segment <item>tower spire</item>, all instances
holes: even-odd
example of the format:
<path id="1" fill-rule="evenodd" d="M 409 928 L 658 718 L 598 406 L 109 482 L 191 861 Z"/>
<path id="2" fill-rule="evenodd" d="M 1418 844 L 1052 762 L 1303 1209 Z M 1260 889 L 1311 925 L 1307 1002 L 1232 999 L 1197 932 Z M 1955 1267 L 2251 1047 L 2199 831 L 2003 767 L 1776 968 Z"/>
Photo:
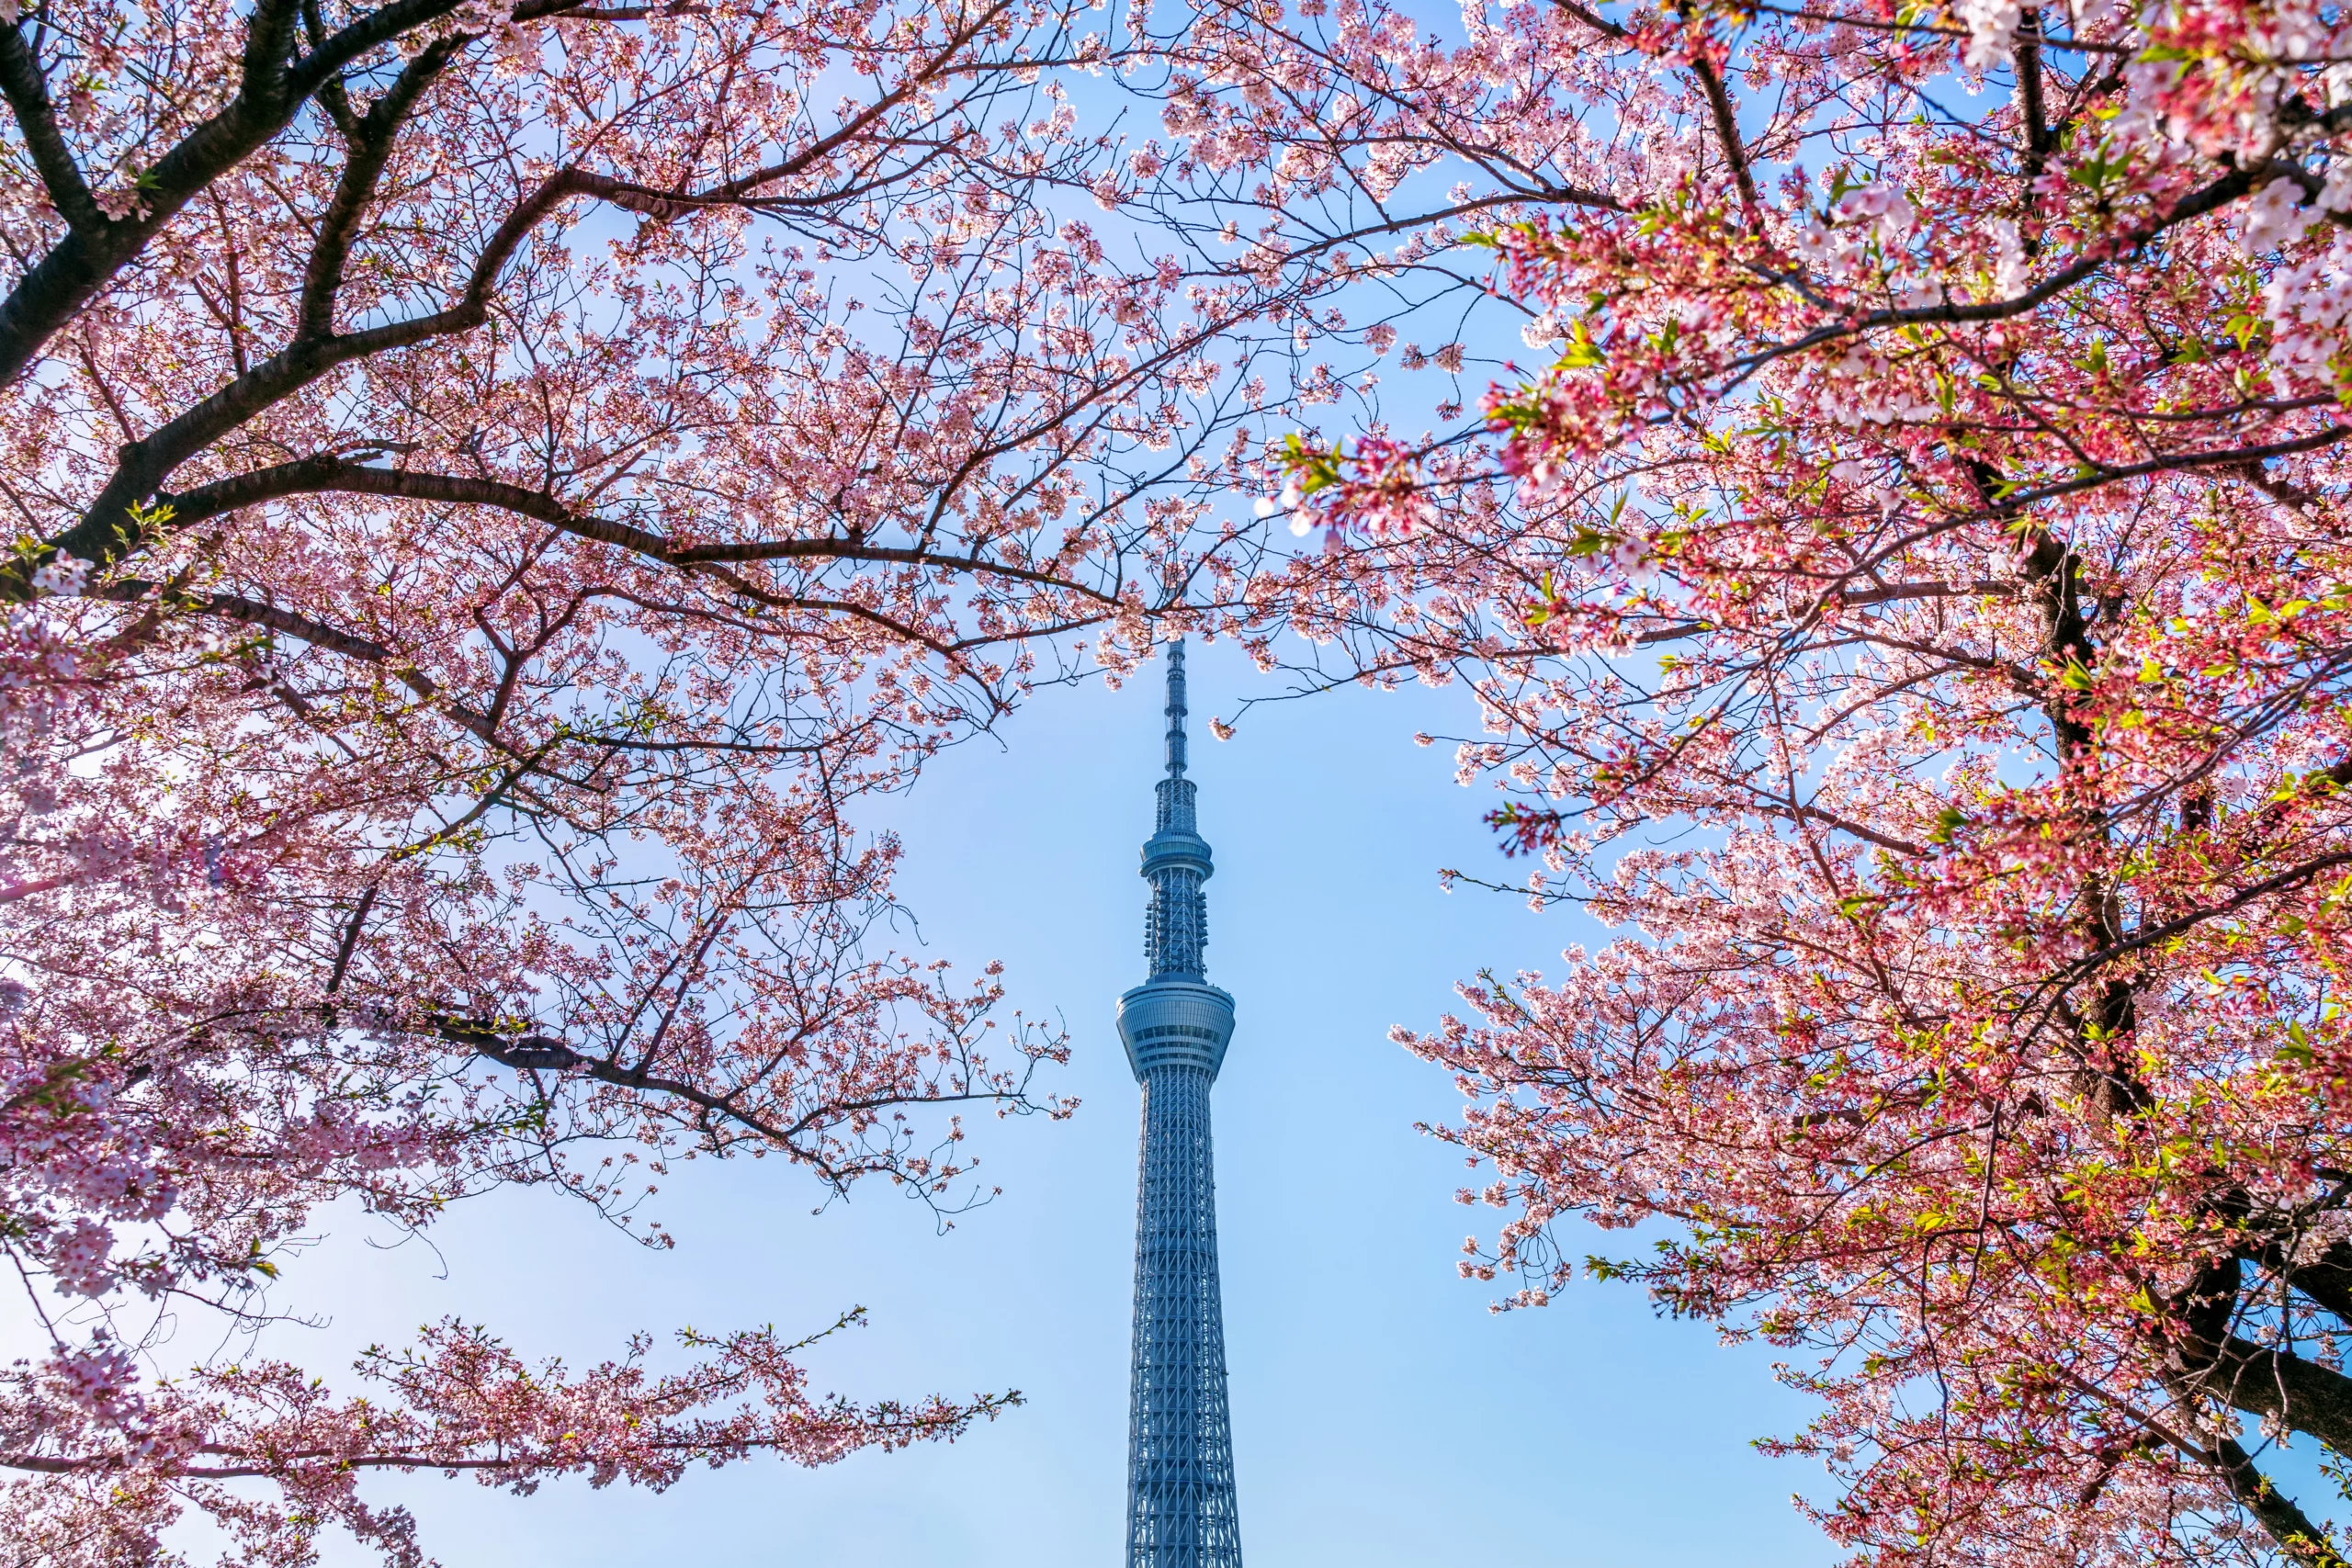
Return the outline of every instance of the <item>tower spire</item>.
<path id="1" fill-rule="evenodd" d="M 1207 939 L 1204 883 L 1212 873 L 1209 846 L 1196 835 L 1196 785 L 1186 777 L 1185 692 L 1182 643 L 1179 638 L 1169 649 L 1165 776 L 1157 784 L 1156 835 L 1145 845 L 1143 874 L 1152 888 L 1147 921 L 1146 953 L 1152 977 L 1171 974 L 1203 976 Z"/>
<path id="2" fill-rule="evenodd" d="M 1167 719 L 1166 742 L 1166 773 L 1170 779 L 1182 779 L 1187 771 L 1186 729 L 1187 710 L 1183 642 L 1181 637 L 1170 643 L 1168 655 L 1167 698 L 1164 710 Z"/>
<path id="3" fill-rule="evenodd" d="M 1168 648 L 1166 771 L 1157 785 L 1156 831 L 1142 848 L 1142 874 L 1150 887 L 1145 939 L 1149 979 L 1121 997 L 1117 1022 L 1143 1095 L 1131 1398 L 1128 1568 L 1241 1568 L 1217 1269 L 1209 1097 L 1234 1026 L 1233 998 L 1204 980 L 1206 926 L 1203 886 L 1214 870 L 1209 847 L 1195 829 L 1195 785 L 1186 775 L 1183 644 L 1178 639 Z"/>

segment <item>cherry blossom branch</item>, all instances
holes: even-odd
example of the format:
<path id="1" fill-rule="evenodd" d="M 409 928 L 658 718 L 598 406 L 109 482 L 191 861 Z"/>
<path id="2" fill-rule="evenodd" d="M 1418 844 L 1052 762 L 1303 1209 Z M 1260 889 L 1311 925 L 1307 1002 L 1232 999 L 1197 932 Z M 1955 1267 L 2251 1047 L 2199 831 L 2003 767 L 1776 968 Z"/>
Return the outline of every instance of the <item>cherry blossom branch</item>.
<path id="1" fill-rule="evenodd" d="M 7 97 L 18 128 L 51 202 L 73 230 L 93 230 L 107 222 L 59 129 L 43 71 L 17 26 L 0 27 L 0 93 Z"/>
<path id="2" fill-rule="evenodd" d="M 287 126 L 311 94 L 368 51 L 454 10 L 457 0 L 401 0 L 356 18 L 295 62 L 287 62 L 295 7 L 282 0 L 265 0 L 249 16 L 240 89 L 228 106 L 194 128 L 148 167 L 132 209 L 120 218 L 87 212 L 19 278 L 0 305 L 0 387 L 14 382 L 55 332 L 108 283 L 188 201 Z M 554 14 L 565 8 L 558 0 L 523 0 L 514 9 L 518 18 Z M 0 51 L 24 48 L 16 24 L 9 24 Z M 17 107 L 24 87 L 0 83 Z M 38 69 L 25 53 L 24 69 Z"/>
<path id="3" fill-rule="evenodd" d="M 1811 332 L 1744 358 L 1721 390 L 1736 389 L 1767 365 L 1843 338 L 1891 327 L 1993 322 L 2029 314 L 2108 267 L 2112 256 L 2096 252 L 2082 255 L 2024 292 L 2006 299 L 1873 310 Z M 2137 234 L 2141 243 L 2177 225 L 2214 212 L 2250 193 L 2260 177 L 2276 174 L 2283 166 L 2267 161 L 2249 168 L 2232 170 L 2165 209 L 2162 218 Z"/>
<path id="4" fill-rule="evenodd" d="M 1689 63 L 1709 105 L 1715 138 L 1736 182 L 1743 209 L 1752 215 L 1761 211 L 1758 192 L 1740 133 L 1736 112 L 1719 72 L 1702 51 L 1693 50 Z"/>
<path id="5" fill-rule="evenodd" d="M 352 241 L 390 162 L 401 126 L 426 90 L 473 36 L 454 33 L 434 40 L 402 69 L 391 86 L 379 96 L 346 135 L 350 152 L 334 195 L 320 220 L 305 272 L 294 336 L 296 341 L 323 341 L 334 336 L 334 310 L 342 287 Z"/>
<path id="6" fill-rule="evenodd" d="M 808 1135 L 834 1123 L 861 1121 L 877 1112 L 913 1104 L 930 1107 L 980 1103 L 1035 1110 L 1026 1088 L 1038 1058 L 1033 1057 L 1023 1078 L 967 1089 L 935 1087 L 817 1104 L 788 1122 L 763 1116 L 745 1103 L 753 1083 L 722 1094 L 651 1070 L 643 1063 L 628 1067 L 608 1057 L 578 1051 L 561 1039 L 542 1033 L 513 1036 L 481 1022 L 433 1014 L 431 1024 L 443 1038 L 518 1072 L 572 1074 L 614 1087 L 672 1099 L 736 1124 L 808 1167 L 837 1191 L 845 1191 L 857 1177 L 889 1170 L 894 1163 L 887 1159 L 846 1160 L 808 1142 Z"/>

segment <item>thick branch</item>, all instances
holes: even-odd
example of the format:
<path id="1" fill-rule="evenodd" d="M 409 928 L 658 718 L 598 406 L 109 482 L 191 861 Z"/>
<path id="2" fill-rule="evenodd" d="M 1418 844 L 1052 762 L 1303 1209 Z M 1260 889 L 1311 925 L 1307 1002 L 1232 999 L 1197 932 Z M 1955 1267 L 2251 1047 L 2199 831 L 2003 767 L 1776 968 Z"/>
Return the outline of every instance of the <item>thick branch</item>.
<path id="1" fill-rule="evenodd" d="M 219 480 L 167 498 L 174 525 L 188 525 L 248 506 L 303 494 L 348 493 L 441 503 L 492 506 L 538 521 L 570 533 L 665 561 L 672 559 L 673 547 L 664 536 L 627 524 L 576 513 L 546 492 L 494 479 L 387 468 L 352 462 L 333 452 Z"/>
<path id="2" fill-rule="evenodd" d="M 378 187 L 398 138 L 399 129 L 427 86 L 437 77 L 471 35 L 450 35 L 435 40 L 409 62 L 393 84 L 356 124 L 345 171 L 320 225 L 306 270 L 296 338 L 323 340 L 333 335 L 333 313 L 356 231 Z"/>
<path id="3" fill-rule="evenodd" d="M 2244 1412 L 2278 1420 L 2294 1430 L 2309 1434 L 2338 1453 L 2352 1456 L 2352 1378 L 2283 1349 L 2267 1348 L 2233 1335 L 2211 1345 L 2186 1348 L 2197 1382 L 2202 1391 Z"/>
<path id="4" fill-rule="evenodd" d="M 26 272 L 0 306 L 0 385 L 15 380 L 59 328 L 110 281 L 188 201 L 284 129 L 308 96 L 365 53 L 454 9 L 458 0 L 401 0 L 357 18 L 292 65 L 286 65 L 296 9 L 288 0 L 265 0 L 249 17 L 243 81 L 235 99 L 182 138 L 146 170 L 134 209 L 114 220 L 95 210 L 81 222 L 63 206 L 69 231 Z M 549 0 L 525 0 L 515 12 L 518 17 L 548 14 L 562 7 Z M 14 28 L 0 29 L 23 47 Z"/>
<path id="5" fill-rule="evenodd" d="M 86 231 L 107 222 L 59 130 L 43 71 L 17 25 L 0 26 L 0 94 L 5 94 L 51 202 L 73 231 Z"/>
<path id="6" fill-rule="evenodd" d="M 189 457 L 268 408 L 347 362 L 471 329 L 487 318 L 490 295 L 501 272 L 533 228 L 575 190 L 578 171 L 564 171 L 550 176 L 513 211 L 488 243 L 460 299 L 438 312 L 348 333 L 296 341 L 147 436 L 119 448 L 116 471 L 73 527 L 46 542 L 51 548 L 105 567 L 126 557 L 140 542 L 132 509 L 157 491 L 167 476 Z M 28 598 L 28 562 L 21 558 L 0 571 L 0 598 Z"/>
<path id="7" fill-rule="evenodd" d="M 1624 28 L 1602 17 L 1577 0 L 1554 0 L 1554 4 L 1563 12 L 1614 40 L 1623 41 L 1630 36 Z"/>
<path id="8" fill-rule="evenodd" d="M 2086 977 L 2120 957 L 2162 943 L 2202 923 L 2231 913 L 2262 898 L 2300 886 L 2322 873 L 2352 863 L 2352 850 L 2322 855 L 2274 874 L 2238 891 L 2218 904 L 2205 907 L 2115 940 L 2070 964 L 2057 978 L 2068 985 Z"/>
<path id="9" fill-rule="evenodd" d="M 2233 1438 L 2219 1438 L 2206 1457 L 2209 1463 L 2222 1475 L 2238 1502 L 2251 1513 L 2278 1545 L 2304 1568 L 2350 1568 L 2324 1529 L 2310 1518 L 2296 1504 L 2283 1495 L 2254 1464 L 2251 1457 Z"/>
<path id="10" fill-rule="evenodd" d="M 2352 1244 L 2340 1241 L 2329 1245 L 2312 1259 L 2292 1258 L 2286 1243 L 2273 1238 L 2256 1250 L 2250 1258 L 2317 1305 L 2352 1327 Z"/>
<path id="11" fill-rule="evenodd" d="M 2023 167 L 2025 182 L 2029 187 L 2041 176 L 2048 155 L 2055 146 L 2055 138 L 2048 124 L 2041 52 L 2041 20 L 2038 9 L 2028 8 L 2020 17 L 2013 57 L 2018 88 L 2018 107 L 2025 140 Z"/>
<path id="12" fill-rule="evenodd" d="M 1690 64 L 1707 98 L 1716 138 L 1734 175 L 1744 209 L 1752 214 L 1759 209 L 1758 193 L 1736 121 L 1736 115 L 1721 75 L 1705 55 L 1694 52 Z"/>
<path id="13" fill-rule="evenodd" d="M 494 479 L 379 468 L 353 462 L 330 453 L 233 477 L 167 497 L 174 527 L 195 524 L 243 507 L 300 494 L 353 493 L 441 503 L 492 506 L 532 518 L 576 536 L 605 544 L 686 571 L 703 566 L 786 559 L 825 559 L 906 565 L 1008 578 L 1077 592 L 1113 604 L 1112 597 L 1049 571 L 917 547 L 884 546 L 836 536 L 682 547 L 662 535 L 620 521 L 574 511 L 548 493 Z"/>

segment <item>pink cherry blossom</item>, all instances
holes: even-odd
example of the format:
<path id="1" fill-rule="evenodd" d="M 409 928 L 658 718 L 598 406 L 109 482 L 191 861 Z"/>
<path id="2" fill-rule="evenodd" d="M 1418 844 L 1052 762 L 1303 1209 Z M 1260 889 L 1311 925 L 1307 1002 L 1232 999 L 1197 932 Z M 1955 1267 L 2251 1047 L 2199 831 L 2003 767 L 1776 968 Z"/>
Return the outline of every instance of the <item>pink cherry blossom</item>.
<path id="1" fill-rule="evenodd" d="M 1195 142 L 1312 141 L 1323 156 L 1261 209 L 1268 247 L 1297 255 L 1379 224 L 1388 290 L 1497 365 L 1474 430 L 1306 432 L 1272 457 L 1331 548 L 1283 569 L 1291 624 L 1319 644 L 1318 674 L 1469 682 L 1484 725 L 1458 747 L 1462 774 L 1507 792 L 1492 819 L 1521 863 L 1491 885 L 1593 916 L 1610 933 L 1545 974 L 1481 976 L 1455 1016 L 1406 1042 L 1453 1075 L 1468 1104 L 1442 1132 L 1487 1172 L 1464 1200 L 1501 1213 L 1463 1267 L 1535 1306 L 1586 1272 L 1642 1282 L 1664 1309 L 1776 1345 L 1819 1417 L 1773 1447 L 1824 1461 L 1839 1485 L 1815 1513 L 1855 1562 L 2030 1565 L 2346 1560 L 2271 1452 L 2292 1435 L 2351 1458 L 2352 1188 L 2340 981 L 2352 876 L 2346 293 L 2342 72 L 2352 24 L 2328 8 L 2197 0 L 2146 6 L 1586 6 L 1469 7 L 1458 38 L 1430 36 L 1406 10 L 1358 4 L 1260 25 L 1233 11 L 1219 47 L 1261 60 L 1269 93 L 1204 64 L 1182 120 Z M 1524 313 L 1454 323 L 1482 284 Z M 1658 1239 L 1595 1254 L 1582 1223 Z M 1415 209 L 1392 193 L 1458 179 Z"/>

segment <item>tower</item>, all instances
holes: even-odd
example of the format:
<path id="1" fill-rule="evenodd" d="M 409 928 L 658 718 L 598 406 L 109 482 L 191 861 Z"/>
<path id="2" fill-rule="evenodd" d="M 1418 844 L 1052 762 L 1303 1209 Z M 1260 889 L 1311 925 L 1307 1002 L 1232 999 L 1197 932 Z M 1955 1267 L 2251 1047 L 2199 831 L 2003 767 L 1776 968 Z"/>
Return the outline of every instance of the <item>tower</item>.
<path id="1" fill-rule="evenodd" d="M 1156 830 L 1142 849 L 1142 874 L 1150 887 L 1146 936 L 1148 979 L 1120 998 L 1117 1024 L 1143 1095 L 1132 1366 L 1127 1568 L 1239 1568 L 1240 1557 L 1216 1242 L 1209 1093 L 1233 1030 L 1233 998 L 1204 980 L 1205 912 L 1203 886 L 1213 871 L 1209 847 L 1195 831 L 1195 786 L 1186 776 L 1184 649 L 1180 639 L 1169 648 L 1165 775 L 1158 784 Z"/>

